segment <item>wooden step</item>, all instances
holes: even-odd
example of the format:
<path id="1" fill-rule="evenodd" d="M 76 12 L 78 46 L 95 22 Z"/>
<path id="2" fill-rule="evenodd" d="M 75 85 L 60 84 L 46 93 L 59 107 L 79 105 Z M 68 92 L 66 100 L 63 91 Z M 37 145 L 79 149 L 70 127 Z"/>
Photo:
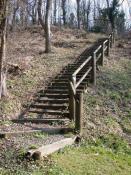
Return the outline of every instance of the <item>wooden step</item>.
<path id="1" fill-rule="evenodd" d="M 59 89 L 63 90 L 67 89 L 68 90 L 69 89 L 68 86 L 48 86 L 47 89 Z M 77 88 L 80 89 L 84 88 L 84 85 L 81 85 Z"/>
<path id="2" fill-rule="evenodd" d="M 69 101 L 69 99 L 58 99 L 48 98 L 44 98 L 42 97 L 37 100 L 39 102 L 44 102 L 50 104 L 62 104 L 66 103 L 66 105 Z"/>
<path id="3" fill-rule="evenodd" d="M 71 121 L 67 118 L 63 119 L 64 118 L 51 118 L 39 119 L 35 118 L 37 119 L 27 118 L 29 119 L 16 119 L 12 120 L 12 122 L 17 123 L 42 123 L 55 122 L 68 122 Z"/>
<path id="4" fill-rule="evenodd" d="M 68 106 L 63 104 L 45 104 L 41 103 L 37 103 L 30 106 L 33 108 L 46 109 L 57 110 L 62 109 L 60 110 L 64 110 L 68 109 Z"/>
<path id="5" fill-rule="evenodd" d="M 59 110 L 50 110 L 46 109 L 48 110 L 44 109 L 37 109 L 33 108 L 29 110 L 29 113 L 44 114 L 53 115 L 55 115 L 67 117 L 69 117 L 69 113 L 67 112 L 66 112 Z"/>
<path id="6" fill-rule="evenodd" d="M 56 85 L 54 86 L 48 86 L 47 89 L 68 89 L 68 86 L 61 86 L 57 85 L 59 86 Z"/>
<path id="7" fill-rule="evenodd" d="M 45 97 L 52 98 L 65 99 L 69 98 L 69 95 L 67 94 L 40 94 L 40 97 Z"/>
<path id="8" fill-rule="evenodd" d="M 56 93 L 54 94 L 58 93 L 62 94 L 60 93 L 64 94 L 68 94 L 69 90 L 68 87 L 62 89 L 61 87 L 60 89 L 58 85 L 56 88 L 56 90 L 52 85 L 51 88 L 48 87 L 44 90 L 39 91 L 38 93 L 46 93 L 44 94 L 49 93 Z"/>
<path id="9" fill-rule="evenodd" d="M 55 81 L 57 82 L 53 81 L 50 83 L 50 86 L 57 86 L 55 85 L 60 86 L 65 86 L 69 87 L 69 82 L 65 82 Z"/>
<path id="10" fill-rule="evenodd" d="M 66 94 L 69 92 L 68 88 L 64 89 L 48 89 L 43 92 L 45 93 L 53 93 Z"/>
<path id="11" fill-rule="evenodd" d="M 73 72 L 75 72 L 77 69 L 77 67 L 73 67 L 69 69 L 62 70 L 60 73 Z M 86 67 L 85 67 L 80 70 L 87 71 L 85 70 L 89 69 L 90 66 Z M 78 65 L 78 67 L 79 67 L 79 66 Z"/>
<path id="12" fill-rule="evenodd" d="M 59 79 L 54 79 L 53 82 L 55 81 L 56 82 L 68 82 L 69 79 L 61 79 L 57 78 Z"/>
<path id="13" fill-rule="evenodd" d="M 57 79 L 70 79 L 71 76 L 66 74 L 67 75 L 62 74 L 64 75 L 59 75 L 59 76 L 55 78 Z M 80 78 L 82 76 L 78 74 L 77 77 Z M 83 75 L 84 75 L 84 74 L 83 73 Z"/>
<path id="14" fill-rule="evenodd" d="M 60 86 L 65 86 L 69 87 L 69 82 L 68 81 L 64 82 L 63 82 L 59 80 L 51 82 L 51 85 L 54 86 L 54 85 L 57 86 L 55 85 Z M 89 82 L 91 80 L 87 78 L 88 79 L 86 79 L 79 85 L 84 85 L 84 84 Z"/>
<path id="15" fill-rule="evenodd" d="M 60 74 L 59 75 L 59 76 L 66 75 L 66 76 L 70 76 L 71 77 L 74 72 L 72 73 L 66 72 L 68 73 Z M 80 74 L 81 76 L 85 74 L 86 72 L 87 71 L 83 72 L 79 72 L 77 75 L 79 76 Z M 90 73 L 89 72 L 89 74 L 90 74 Z"/>

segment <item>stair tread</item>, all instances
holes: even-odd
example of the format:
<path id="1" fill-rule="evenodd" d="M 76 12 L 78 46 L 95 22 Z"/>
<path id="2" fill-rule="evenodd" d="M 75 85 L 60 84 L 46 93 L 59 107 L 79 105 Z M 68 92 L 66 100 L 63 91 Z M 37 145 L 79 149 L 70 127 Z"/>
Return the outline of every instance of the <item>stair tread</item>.
<path id="1" fill-rule="evenodd" d="M 51 115 L 55 116 L 54 115 L 60 116 L 69 117 L 69 112 L 59 111 L 54 110 L 56 111 L 53 110 L 51 111 L 52 110 L 48 111 L 50 110 L 30 110 L 29 113 L 33 113 L 43 115 L 41 114 L 45 115 L 43 114 L 51 116 L 49 115 Z"/>
<path id="2" fill-rule="evenodd" d="M 26 118 L 22 119 L 13 119 L 12 122 L 19 123 L 29 123 L 27 122 L 36 123 L 41 123 L 56 122 L 70 122 L 69 118 L 41 118 L 43 119 L 33 118 L 34 119 L 30 118 Z"/>
<path id="3" fill-rule="evenodd" d="M 49 104 L 38 103 L 34 104 L 30 107 L 32 108 L 39 109 L 52 110 L 67 110 L 68 108 L 67 103 L 66 105 L 64 104 L 51 104 L 53 105 Z"/>

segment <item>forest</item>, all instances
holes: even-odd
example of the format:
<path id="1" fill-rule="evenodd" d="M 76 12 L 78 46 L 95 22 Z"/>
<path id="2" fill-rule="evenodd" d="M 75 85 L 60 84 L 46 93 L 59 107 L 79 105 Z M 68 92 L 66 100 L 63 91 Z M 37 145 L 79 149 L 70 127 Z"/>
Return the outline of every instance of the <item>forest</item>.
<path id="1" fill-rule="evenodd" d="M 17 0 L 0 0 L 0 175 L 88 175 L 131 175 L 131 0 Z"/>

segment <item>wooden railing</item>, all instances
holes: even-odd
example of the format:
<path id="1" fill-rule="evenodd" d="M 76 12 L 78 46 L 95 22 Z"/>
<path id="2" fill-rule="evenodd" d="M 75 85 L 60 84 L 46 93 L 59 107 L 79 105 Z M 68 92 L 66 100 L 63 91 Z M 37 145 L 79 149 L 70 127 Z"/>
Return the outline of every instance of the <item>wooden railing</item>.
<path id="1" fill-rule="evenodd" d="M 104 61 L 104 57 L 105 55 L 108 56 L 110 55 L 110 49 L 115 41 L 114 34 L 115 33 L 111 33 L 108 38 L 103 41 L 99 44 L 97 48 L 96 47 L 89 57 L 78 67 L 75 72 L 71 75 L 69 83 L 69 103 L 70 119 L 75 121 L 75 127 L 77 131 L 81 132 L 82 127 L 81 125 L 82 121 L 83 105 L 83 92 L 79 93 L 77 93 L 77 89 L 85 79 L 90 74 L 91 83 L 95 86 L 96 84 L 96 79 L 97 67 L 100 66 L 98 65 L 103 66 Z M 82 76 L 80 78 L 77 82 L 77 75 L 81 72 L 83 73 L 79 74 Z M 82 71 L 84 68 L 84 74 Z"/>

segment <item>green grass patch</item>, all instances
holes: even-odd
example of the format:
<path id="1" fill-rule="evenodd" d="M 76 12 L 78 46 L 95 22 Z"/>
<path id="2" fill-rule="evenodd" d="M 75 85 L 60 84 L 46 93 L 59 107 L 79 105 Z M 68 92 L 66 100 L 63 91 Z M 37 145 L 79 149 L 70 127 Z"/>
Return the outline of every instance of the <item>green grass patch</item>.
<path id="1" fill-rule="evenodd" d="M 10 157 L 14 158 L 13 157 L 14 152 L 10 151 L 6 155 L 7 161 L 9 161 L 9 164 L 5 163 L 5 167 L 2 166 L 0 170 L 0 175 L 6 175 L 4 174 L 13 175 L 49 175 L 104 175 L 130 175 L 131 171 L 131 150 L 126 141 L 115 135 L 111 134 L 109 135 L 103 136 L 96 139 L 85 141 L 85 140 L 79 145 L 68 147 L 61 151 L 52 155 L 51 158 L 45 158 L 44 161 L 37 161 L 39 162 L 30 161 L 22 159 L 24 154 L 24 150 L 19 150 L 17 154 L 17 158 L 19 157 L 19 159 L 12 160 L 10 163 Z"/>
<path id="2" fill-rule="evenodd" d="M 44 138 L 48 137 L 48 134 L 43 132 L 37 132 L 33 134 L 33 137 L 38 138 L 44 139 Z"/>
<path id="3" fill-rule="evenodd" d="M 66 148 L 63 154 L 59 153 L 60 154 L 55 154 L 54 153 L 53 158 L 56 163 L 49 171 L 49 174 L 54 175 L 58 174 L 59 175 L 63 174 L 64 175 L 103 175 L 101 174 L 110 175 L 130 175 L 131 171 L 131 151 L 127 143 L 120 138 L 120 137 L 112 135 L 107 135 L 109 136 L 99 138 L 95 141 L 85 142 L 81 145 L 81 147 Z"/>

